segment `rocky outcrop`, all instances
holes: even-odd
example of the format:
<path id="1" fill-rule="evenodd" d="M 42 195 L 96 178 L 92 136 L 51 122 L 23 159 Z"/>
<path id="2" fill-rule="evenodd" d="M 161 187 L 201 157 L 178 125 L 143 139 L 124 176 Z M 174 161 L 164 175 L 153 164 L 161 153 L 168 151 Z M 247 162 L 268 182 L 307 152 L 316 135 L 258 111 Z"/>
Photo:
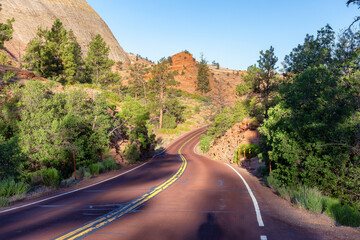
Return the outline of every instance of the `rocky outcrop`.
<path id="1" fill-rule="evenodd" d="M 185 52 L 181 52 L 177 54 L 176 54 L 171 57 L 170 69 L 173 71 L 177 71 L 178 74 L 175 76 L 175 80 L 178 82 L 178 86 L 175 87 L 190 93 L 196 93 L 196 80 L 198 72 L 198 65 L 197 67 L 198 62 L 194 59 L 192 54 Z"/>
<path id="2" fill-rule="evenodd" d="M 208 94 L 209 96 L 213 96 L 217 94 L 217 90 L 221 88 L 222 93 L 225 97 L 224 102 L 225 100 L 227 106 L 230 106 L 234 104 L 236 100 L 236 96 L 235 91 L 237 85 L 242 83 L 242 77 L 243 71 L 237 71 L 219 67 L 219 68 L 208 64 L 209 70 L 209 79 L 210 85 L 212 90 Z M 198 69 L 198 62 L 194 59 L 192 54 L 188 53 L 187 51 L 183 51 L 172 56 L 171 59 L 170 69 L 179 73 L 175 76 L 175 80 L 178 82 L 177 88 L 193 94 L 202 94 L 196 90 L 197 79 Z"/>
<path id="3" fill-rule="evenodd" d="M 104 39 L 111 49 L 109 57 L 115 61 L 122 61 L 123 63 L 130 64 L 130 60 L 125 52 L 115 38 L 107 25 L 85 0 L 1 0 L 2 10 L 0 13 L 0 22 L 5 22 L 6 19 L 15 18 L 13 39 L 6 43 L 5 46 L 12 57 L 18 60 L 24 55 L 27 44 L 35 35 L 39 25 L 43 28 L 50 27 L 57 18 L 61 20 L 67 30 L 72 29 L 84 52 L 88 51 L 88 44 L 97 34 L 101 34 Z"/>
<path id="4" fill-rule="evenodd" d="M 225 133 L 225 135 L 219 138 L 212 141 L 210 145 L 210 151 L 207 153 L 211 158 L 227 162 L 232 162 L 236 151 L 239 146 L 244 143 L 248 143 L 259 144 L 260 140 L 260 134 L 258 130 L 257 131 L 258 122 L 254 122 L 251 118 L 245 118 L 242 123 L 237 123 L 230 129 Z"/>

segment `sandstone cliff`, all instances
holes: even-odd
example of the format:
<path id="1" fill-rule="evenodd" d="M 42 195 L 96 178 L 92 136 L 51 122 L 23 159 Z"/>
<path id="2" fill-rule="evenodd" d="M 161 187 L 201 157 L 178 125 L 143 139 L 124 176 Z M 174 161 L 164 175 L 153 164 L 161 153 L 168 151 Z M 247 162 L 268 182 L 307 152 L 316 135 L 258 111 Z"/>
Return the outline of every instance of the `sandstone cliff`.
<path id="1" fill-rule="evenodd" d="M 101 34 L 111 49 L 109 57 L 116 61 L 121 61 L 130 65 L 130 60 L 115 38 L 107 25 L 85 0 L 2 0 L 1 2 L 3 9 L 0 13 L 0 22 L 5 22 L 6 19 L 15 18 L 13 39 L 5 45 L 13 58 L 18 59 L 24 55 L 27 44 L 36 34 L 38 26 L 49 28 L 58 17 L 61 20 L 67 30 L 73 30 L 84 52 L 88 51 L 88 44 L 96 34 Z"/>

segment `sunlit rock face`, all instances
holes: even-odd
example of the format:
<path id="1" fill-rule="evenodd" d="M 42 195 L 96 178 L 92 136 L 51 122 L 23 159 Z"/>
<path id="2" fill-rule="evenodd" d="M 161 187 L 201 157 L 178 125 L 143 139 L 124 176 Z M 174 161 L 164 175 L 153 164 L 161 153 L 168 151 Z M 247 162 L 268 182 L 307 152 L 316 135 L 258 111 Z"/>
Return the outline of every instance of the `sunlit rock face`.
<path id="1" fill-rule="evenodd" d="M 67 30 L 72 29 L 84 52 L 88 51 L 88 44 L 96 34 L 101 34 L 111 49 L 109 57 L 114 60 L 123 62 L 129 64 L 130 62 L 126 52 L 124 51 L 115 38 L 107 25 L 85 0 L 1 0 L 2 10 L 0 13 L 0 22 L 5 22 L 6 19 L 15 18 L 13 39 L 5 44 L 6 48 L 13 56 L 17 60 L 24 55 L 27 44 L 36 34 L 38 27 L 46 28 L 50 28 L 54 21 L 58 18 L 62 21 Z"/>

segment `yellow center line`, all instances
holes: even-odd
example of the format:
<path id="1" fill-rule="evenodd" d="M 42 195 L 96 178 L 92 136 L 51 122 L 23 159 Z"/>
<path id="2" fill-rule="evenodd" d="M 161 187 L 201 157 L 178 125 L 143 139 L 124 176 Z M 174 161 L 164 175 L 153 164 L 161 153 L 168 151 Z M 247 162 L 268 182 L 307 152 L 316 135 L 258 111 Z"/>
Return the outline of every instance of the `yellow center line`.
<path id="1" fill-rule="evenodd" d="M 182 163 L 180 167 L 174 175 L 169 179 L 149 192 L 146 193 L 130 202 L 126 205 L 105 215 L 71 231 L 53 239 L 58 240 L 67 240 L 80 239 L 84 237 L 92 232 L 96 231 L 105 226 L 115 221 L 121 217 L 132 211 L 136 209 L 143 204 L 153 198 L 172 184 L 181 177 L 185 170 L 187 165 L 187 161 L 185 157 L 181 153 L 182 148 L 193 139 L 204 132 L 200 132 L 192 137 L 187 141 L 179 148 L 178 153 L 181 157 Z"/>

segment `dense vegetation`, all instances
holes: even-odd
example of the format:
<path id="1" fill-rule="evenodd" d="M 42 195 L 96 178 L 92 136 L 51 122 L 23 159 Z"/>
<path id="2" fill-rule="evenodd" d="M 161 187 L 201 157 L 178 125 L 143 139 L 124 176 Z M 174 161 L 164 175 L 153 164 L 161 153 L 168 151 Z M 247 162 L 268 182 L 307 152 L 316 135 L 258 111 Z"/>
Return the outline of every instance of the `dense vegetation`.
<path id="1" fill-rule="evenodd" d="M 271 158 L 273 170 L 271 175 L 285 185 L 294 185 L 300 183 L 310 187 L 316 187 L 326 194 L 337 197 L 346 202 L 360 206 L 360 200 L 359 196 L 360 188 L 359 179 L 360 173 L 358 144 L 359 144 L 360 117 L 359 112 L 359 82 L 358 78 L 359 64 L 358 60 L 360 43 L 358 38 L 359 32 L 346 31 L 336 43 L 335 34 L 329 25 L 318 31 L 317 37 L 307 35 L 304 42 L 294 49 L 286 58 L 286 77 L 279 89 L 280 102 L 269 111 L 269 117 L 264 121 L 261 131 L 264 137 L 263 152 L 262 158 L 269 164 L 269 154 Z"/>
<path id="2" fill-rule="evenodd" d="M 21 85 L 16 83 L 13 71 L 0 76 L 0 188 L 4 191 L 0 192 L 0 206 L 7 205 L 38 185 L 43 185 L 55 188 L 73 184 L 75 179 L 75 169 L 77 179 L 86 178 L 119 167 L 109 150 L 115 151 L 122 164 L 134 163 L 150 155 L 156 146 L 155 131 L 166 133 L 170 132 L 189 131 L 190 121 L 185 122 L 185 118 L 192 110 L 184 107 L 178 97 L 182 96 L 203 98 L 199 95 L 193 96 L 168 87 L 176 85 L 174 77 L 177 73 L 169 70 L 170 62 L 164 58 L 151 68 L 146 65 L 137 63 L 126 67 L 120 62 L 116 63 L 108 58 L 110 49 L 100 35 L 96 35 L 89 45 L 89 49 L 85 57 L 72 31 L 66 29 L 58 18 L 50 29 L 39 28 L 36 37 L 29 42 L 23 59 L 24 67 L 35 72 L 35 75 L 49 79 L 45 81 L 29 81 Z M 1 45 L 11 38 L 13 20 L 9 20 L 7 24 L 1 24 Z M 128 84 L 123 86 L 119 71 L 128 72 Z M 1 63 L 8 64 L 7 58 L 1 58 Z M 114 64 L 118 72 L 110 71 Z M 201 112 L 198 104 L 196 112 Z"/>
<path id="3" fill-rule="evenodd" d="M 234 108 L 227 108 L 216 115 L 213 122 L 208 131 L 208 136 L 218 140 L 233 124 L 240 121 L 245 117 L 255 117 L 262 122 L 260 129 L 262 136 L 260 147 L 260 160 L 266 163 L 265 175 L 269 175 L 269 184 L 275 187 L 281 196 L 285 196 L 294 203 L 311 210 L 317 208 L 316 212 L 323 212 L 336 219 L 339 223 L 357 227 L 360 223 L 360 153 L 359 149 L 360 137 L 360 78 L 360 32 L 349 28 L 341 33 L 337 40 L 331 26 L 327 25 L 318 31 L 316 36 L 306 35 L 304 42 L 293 49 L 291 53 L 285 57 L 283 75 L 277 74 L 275 66 L 277 59 L 271 46 L 269 50 L 260 52 L 258 64 L 249 67 L 247 73 L 243 75 L 244 83 L 236 87 L 236 94 L 246 100 L 238 101 Z M 209 146 L 209 139 L 203 136 L 201 144 L 203 150 L 207 150 Z M 238 151 L 246 152 L 246 147 L 239 147 Z M 355 3 L 359 5 L 359 1 L 348 1 Z"/>

